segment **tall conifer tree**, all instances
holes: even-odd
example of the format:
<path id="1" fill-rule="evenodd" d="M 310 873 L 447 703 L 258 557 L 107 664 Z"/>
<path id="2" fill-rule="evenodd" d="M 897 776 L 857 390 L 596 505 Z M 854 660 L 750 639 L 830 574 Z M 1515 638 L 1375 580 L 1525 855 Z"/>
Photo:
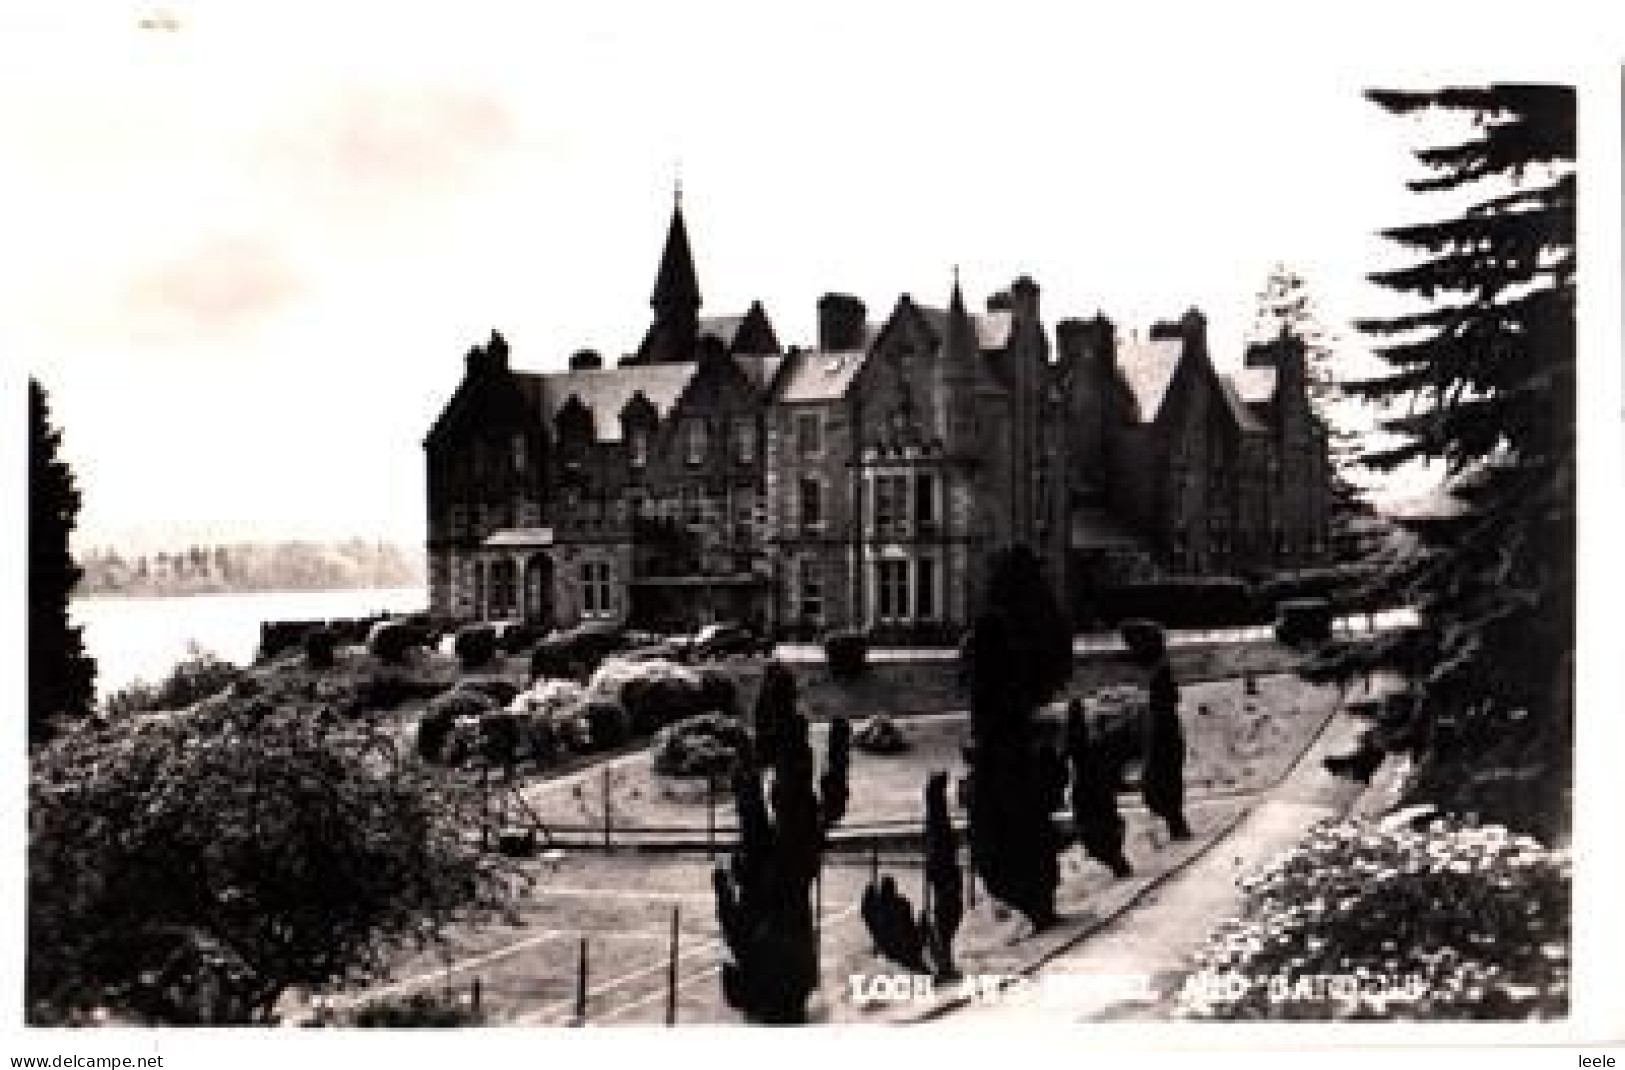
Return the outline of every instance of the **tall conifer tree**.
<path id="1" fill-rule="evenodd" d="M 1417 677 L 1419 735 L 1437 758 L 1447 737 L 1457 743 L 1451 752 L 1477 762 L 1496 754 L 1541 755 L 1557 768 L 1541 782 L 1566 785 L 1574 631 L 1576 102 L 1572 88 L 1540 85 L 1495 85 L 1423 92 L 1370 91 L 1370 100 L 1399 115 L 1436 111 L 1472 119 L 1471 133 L 1461 140 L 1415 152 L 1430 174 L 1407 184 L 1415 192 L 1452 191 L 1470 202 L 1450 218 L 1388 229 L 1383 235 L 1417 255 L 1414 264 L 1371 274 L 1372 281 L 1422 301 L 1421 310 L 1358 324 L 1377 339 L 1387 373 L 1347 385 L 1358 397 L 1409 404 L 1407 412 L 1384 423 L 1396 440 L 1366 450 L 1363 461 L 1381 471 L 1416 462 L 1443 462 L 1447 507 L 1408 522 L 1418 546 L 1391 574 L 1390 584 L 1420 612 L 1421 628 L 1382 644 L 1341 650 L 1331 668 L 1403 660 Z"/>
<path id="2" fill-rule="evenodd" d="M 69 597 L 82 572 L 71 555 L 69 541 L 82 502 L 72 471 L 58 455 L 62 434 L 51 426 L 46 393 L 37 381 L 29 380 L 28 647 L 28 735 L 31 748 L 47 740 L 61 718 L 81 717 L 90 711 L 94 693 L 95 662 L 85 654 L 80 627 L 70 624 Z"/>

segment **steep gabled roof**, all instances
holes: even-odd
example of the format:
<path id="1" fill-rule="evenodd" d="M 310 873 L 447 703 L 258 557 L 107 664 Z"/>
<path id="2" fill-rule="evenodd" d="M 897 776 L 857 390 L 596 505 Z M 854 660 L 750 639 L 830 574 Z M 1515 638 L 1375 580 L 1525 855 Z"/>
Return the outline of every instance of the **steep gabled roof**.
<path id="1" fill-rule="evenodd" d="M 1148 340 L 1132 340 L 1118 343 L 1115 364 L 1119 380 L 1126 386 L 1134 402 L 1138 421 L 1146 424 L 1156 419 L 1183 354 L 1184 340 L 1180 338 L 1157 338 Z"/>
<path id="2" fill-rule="evenodd" d="M 1277 382 L 1277 372 L 1273 366 L 1244 366 L 1228 376 L 1233 382 L 1237 393 L 1243 401 L 1249 404 L 1261 404 L 1273 401 Z"/>
<path id="3" fill-rule="evenodd" d="M 727 315 L 723 316 L 703 316 L 698 319 L 698 337 L 711 337 L 722 343 L 725 348 L 731 350 L 736 336 L 745 319 L 745 315 Z"/>
<path id="4" fill-rule="evenodd" d="M 1221 394 L 1238 427 L 1243 431 L 1262 431 L 1266 429 L 1263 423 L 1241 395 L 1232 376 L 1221 375 L 1217 377 Z"/>
<path id="5" fill-rule="evenodd" d="M 770 320 L 759 301 L 753 303 L 745 313 L 734 315 L 703 316 L 698 319 L 697 336 L 702 339 L 708 337 L 714 338 L 730 353 L 737 355 L 777 355 L 781 350 Z"/>
<path id="6" fill-rule="evenodd" d="M 550 373 L 516 372 L 514 377 L 540 419 L 551 429 L 558 412 L 572 396 L 579 398 L 592 415 L 595 440 L 602 442 L 618 442 L 621 438 L 620 414 L 634 394 L 642 391 L 663 420 L 692 378 L 697 367 L 694 363 L 656 364 Z"/>
<path id="7" fill-rule="evenodd" d="M 786 403 L 833 401 L 844 397 L 857 373 L 864 364 L 868 351 L 864 349 L 839 351 L 799 350 L 786 357 L 775 390 L 775 401 Z"/>
<path id="8" fill-rule="evenodd" d="M 758 390 L 764 394 L 773 391 L 787 362 L 787 358 L 776 354 L 761 355 L 751 354 L 736 354 L 733 358 L 734 362 Z"/>
<path id="9" fill-rule="evenodd" d="M 979 347 L 983 351 L 1002 350 L 1008 346 L 1012 330 L 1013 315 L 1008 309 L 982 313 L 969 313 L 968 317 L 974 328 Z M 949 310 L 915 304 L 917 310 L 939 342 L 946 338 L 946 327 L 949 316 Z"/>

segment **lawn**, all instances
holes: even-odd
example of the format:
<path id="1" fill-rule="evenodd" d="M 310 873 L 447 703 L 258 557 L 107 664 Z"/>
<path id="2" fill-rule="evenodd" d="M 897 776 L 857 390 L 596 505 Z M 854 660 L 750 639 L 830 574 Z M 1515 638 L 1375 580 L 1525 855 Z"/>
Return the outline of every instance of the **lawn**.
<path id="1" fill-rule="evenodd" d="M 1181 713 L 1187 745 L 1186 784 L 1190 798 L 1253 793 L 1273 785 L 1318 731 L 1335 708 L 1337 691 L 1283 675 L 1258 679 L 1258 695 L 1248 696 L 1239 680 L 1191 684 L 1182 689 Z M 607 788 L 612 840 L 616 832 L 688 829 L 703 834 L 708 822 L 707 788 L 703 778 L 673 778 L 655 774 L 646 749 L 567 777 L 532 781 L 524 792 L 529 804 L 548 827 L 556 831 L 595 832 L 602 831 Z M 956 777 L 965 771 L 960 749 L 968 740 L 968 723 L 962 713 L 898 718 L 897 723 L 910 747 L 902 754 L 882 757 L 854 749 L 851 765 L 851 799 L 844 825 L 849 828 L 919 820 L 923 812 L 923 786 L 932 771 L 946 770 Z M 724 834 L 733 827 L 733 806 L 725 785 L 718 785 L 714 798 L 716 827 Z M 812 728 L 814 748 L 822 756 L 828 726 L 819 723 Z M 1056 705 L 1046 713 L 1058 732 L 1064 706 Z"/>
<path id="2" fill-rule="evenodd" d="M 566 1025 L 574 1016 L 581 941 L 587 941 L 587 1017 L 590 1025 L 659 1024 L 666 1012 L 673 910 L 677 910 L 678 1021 L 685 1024 L 738 1022 L 742 1019 L 722 1001 L 718 972 L 722 956 L 710 883 L 711 862 L 703 857 L 654 857 L 627 852 L 576 852 L 530 862 L 536 886 L 517 903 L 517 923 L 454 928 L 444 946 L 403 954 L 388 980 L 359 991 L 328 993 L 340 999 L 361 1001 L 425 991 L 469 999 L 476 979 L 487 1020 L 492 1025 Z M 974 974 L 1009 974 L 1124 905 L 1145 883 L 1185 861 L 1228 827 L 1245 805 L 1241 800 L 1219 799 L 1190 807 L 1196 840 L 1171 845 L 1143 812 L 1130 811 L 1127 850 L 1136 868 L 1135 877 L 1118 882 L 1074 848 L 1063 854 L 1058 906 L 1063 919 L 1054 929 L 1033 937 L 1020 919 L 995 906 L 978 888 L 955 943 L 961 970 Z M 857 907 L 871 871 L 871 856 L 860 852 L 827 855 L 821 888 L 821 987 L 811 1000 L 814 1021 L 881 1021 L 897 1009 L 855 1005 L 850 998 L 850 977 L 900 971 L 876 956 Z M 892 848 L 877 856 L 881 872 L 893 876 L 904 894 L 919 903 L 921 869 L 916 851 Z"/>

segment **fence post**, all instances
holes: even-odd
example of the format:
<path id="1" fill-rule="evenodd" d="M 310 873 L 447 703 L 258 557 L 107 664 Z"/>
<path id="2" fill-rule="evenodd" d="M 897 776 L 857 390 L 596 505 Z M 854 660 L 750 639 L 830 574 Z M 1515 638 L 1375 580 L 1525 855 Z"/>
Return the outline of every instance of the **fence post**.
<path id="1" fill-rule="evenodd" d="M 587 1011 L 588 947 L 587 937 L 584 935 L 579 938 L 579 947 L 577 981 L 575 997 L 574 1019 L 572 1024 L 579 1026 L 585 1024 Z"/>
<path id="2" fill-rule="evenodd" d="M 673 1027 L 676 1023 L 677 1014 L 678 961 L 679 943 L 680 904 L 674 904 L 672 910 L 668 973 L 668 985 L 666 1015 L 666 1024 Z"/>
<path id="3" fill-rule="evenodd" d="M 482 985 L 480 976 L 476 975 L 473 979 L 471 985 L 471 1007 L 474 1014 L 478 1015 L 481 1009 L 482 995 Z"/>
<path id="4" fill-rule="evenodd" d="M 821 988 L 822 963 L 822 874 L 824 866 L 822 850 L 820 850 L 814 884 L 814 926 L 815 930 L 814 959 L 814 988 Z"/>
<path id="5" fill-rule="evenodd" d="M 481 767 L 480 787 L 481 791 L 481 852 L 490 850 L 491 805 L 488 770 L 482 762 Z"/>
<path id="6" fill-rule="evenodd" d="M 713 777 L 708 775 L 706 780 L 707 786 L 707 846 L 708 858 L 714 860 L 715 856 L 715 837 L 716 831 L 715 808 L 715 782 Z"/>

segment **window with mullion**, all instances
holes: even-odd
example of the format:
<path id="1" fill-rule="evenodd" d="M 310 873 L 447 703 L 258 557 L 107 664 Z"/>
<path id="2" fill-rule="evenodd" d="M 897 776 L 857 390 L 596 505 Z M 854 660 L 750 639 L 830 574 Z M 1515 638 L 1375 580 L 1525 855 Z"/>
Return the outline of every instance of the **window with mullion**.
<path id="1" fill-rule="evenodd" d="M 899 621 L 907 618 L 909 614 L 909 604 L 908 561 L 891 559 L 876 562 L 876 575 L 877 618 L 882 621 Z"/>
<path id="2" fill-rule="evenodd" d="M 894 474 L 881 474 L 874 477 L 874 528 L 877 536 L 901 536 L 907 532 L 907 480 L 905 476 Z"/>
<path id="3" fill-rule="evenodd" d="M 937 618 L 936 565 L 935 558 L 923 557 L 915 561 L 915 589 L 914 616 L 924 621 Z"/>

